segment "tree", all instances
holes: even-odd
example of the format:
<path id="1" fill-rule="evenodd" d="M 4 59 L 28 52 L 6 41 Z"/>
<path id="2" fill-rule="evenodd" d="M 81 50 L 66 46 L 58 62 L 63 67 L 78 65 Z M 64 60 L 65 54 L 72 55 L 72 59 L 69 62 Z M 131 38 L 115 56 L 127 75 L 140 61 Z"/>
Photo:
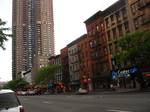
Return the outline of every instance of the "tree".
<path id="1" fill-rule="evenodd" d="M 138 31 L 133 33 L 127 34 L 120 39 L 118 43 L 118 48 L 119 46 L 122 50 L 121 52 L 115 55 L 115 57 L 117 64 L 119 64 L 129 61 L 133 64 L 138 65 L 139 67 L 144 63 L 146 65 L 150 63 L 150 31 L 146 30 L 147 31 Z"/>
<path id="2" fill-rule="evenodd" d="M 24 80 L 24 79 L 21 78 L 19 79 L 9 81 L 6 85 L 4 85 L 5 90 L 7 87 L 7 89 L 11 89 L 15 91 L 15 90 L 20 89 L 22 89 L 26 87 L 29 83 Z"/>
<path id="3" fill-rule="evenodd" d="M 121 52 L 120 52 L 114 56 L 114 57 L 116 61 L 117 65 L 120 65 L 124 63 L 125 65 L 125 62 L 129 62 L 132 64 L 129 66 L 135 65 L 139 67 L 137 68 L 145 68 L 150 66 L 150 31 L 146 30 L 144 31 L 138 31 L 133 33 L 127 34 L 120 39 L 118 43 L 118 47 L 122 48 L 121 49 Z M 144 81 L 142 73 L 141 73 L 139 69 L 138 73 L 136 73 L 137 80 L 140 84 L 141 85 L 141 89 L 145 88 L 145 81 Z"/>
<path id="4" fill-rule="evenodd" d="M 48 65 L 48 66 L 40 68 L 38 71 L 37 78 L 36 79 L 36 83 L 39 84 L 48 84 L 49 82 L 54 80 L 54 76 L 58 69 L 62 68 L 61 67 L 60 65 Z"/>
<path id="5" fill-rule="evenodd" d="M 7 24 L 6 23 L 5 21 L 4 23 L 0 17 L 0 49 L 1 47 L 4 51 L 5 50 L 4 43 L 4 42 L 8 40 L 7 37 L 9 37 L 12 35 L 8 34 L 7 34 L 4 32 L 9 30 L 9 28 L 7 28 L 3 27 Z"/>

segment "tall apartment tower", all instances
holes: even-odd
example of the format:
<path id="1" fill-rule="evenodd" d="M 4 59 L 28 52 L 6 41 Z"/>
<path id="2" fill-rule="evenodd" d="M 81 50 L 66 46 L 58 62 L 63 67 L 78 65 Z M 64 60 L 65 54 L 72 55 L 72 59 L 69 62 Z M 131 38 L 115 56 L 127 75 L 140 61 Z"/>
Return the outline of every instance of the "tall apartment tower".
<path id="1" fill-rule="evenodd" d="M 12 29 L 13 34 L 12 45 L 12 73 L 13 79 L 16 79 L 22 71 L 31 71 L 33 76 L 34 76 L 36 72 L 39 68 L 48 64 L 48 59 L 49 57 L 54 55 L 55 54 L 54 41 L 54 32 L 53 11 L 53 0 L 13 0 L 13 8 L 12 21 L 12 25 L 13 31 Z"/>

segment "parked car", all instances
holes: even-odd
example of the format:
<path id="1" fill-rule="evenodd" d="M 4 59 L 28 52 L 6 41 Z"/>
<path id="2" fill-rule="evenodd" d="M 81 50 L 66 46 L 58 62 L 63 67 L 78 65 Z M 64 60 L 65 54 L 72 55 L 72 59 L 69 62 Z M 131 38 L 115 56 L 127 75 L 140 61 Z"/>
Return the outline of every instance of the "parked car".
<path id="1" fill-rule="evenodd" d="M 78 95 L 83 95 L 88 94 L 88 90 L 80 88 L 79 89 L 76 93 Z"/>
<path id="2" fill-rule="evenodd" d="M 25 111 L 18 98 L 17 97 L 15 92 L 11 90 L 3 89 L 1 90 L 0 91 L 0 112 L 25 112 Z"/>
<path id="3" fill-rule="evenodd" d="M 35 95 L 35 93 L 36 95 L 35 90 L 28 90 L 27 93 L 27 95 Z"/>

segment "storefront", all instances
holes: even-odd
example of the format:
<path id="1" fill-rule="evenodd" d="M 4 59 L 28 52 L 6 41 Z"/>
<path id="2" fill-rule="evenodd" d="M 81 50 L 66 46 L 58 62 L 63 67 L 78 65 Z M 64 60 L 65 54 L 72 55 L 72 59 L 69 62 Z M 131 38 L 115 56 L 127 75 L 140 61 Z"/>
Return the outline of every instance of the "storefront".
<path id="1" fill-rule="evenodd" d="M 150 88 L 150 72 L 143 72 L 142 75 L 143 73 L 144 80 L 146 84 L 146 87 L 149 88 Z"/>
<path id="2" fill-rule="evenodd" d="M 80 87 L 80 80 L 74 80 L 70 82 L 70 88 L 72 92 L 75 91 L 77 91 Z"/>
<path id="3" fill-rule="evenodd" d="M 138 68 L 134 66 L 135 67 L 131 67 L 127 69 L 113 70 L 111 76 L 112 74 L 112 82 L 113 86 L 117 87 L 118 88 L 136 88 L 138 83 L 137 84 L 136 77 L 136 76 L 139 70 Z"/>

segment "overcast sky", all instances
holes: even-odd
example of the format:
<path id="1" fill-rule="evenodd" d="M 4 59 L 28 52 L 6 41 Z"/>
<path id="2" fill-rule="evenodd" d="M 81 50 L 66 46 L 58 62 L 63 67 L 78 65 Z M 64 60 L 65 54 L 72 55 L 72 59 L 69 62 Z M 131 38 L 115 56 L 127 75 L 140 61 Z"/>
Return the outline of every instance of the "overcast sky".
<path id="1" fill-rule="evenodd" d="M 55 24 L 54 28 L 55 32 L 55 40 L 56 54 L 59 54 L 61 49 L 63 48 L 72 41 L 84 34 L 86 31 L 85 25 L 83 22 L 98 11 L 101 10 L 103 10 L 118 0 L 53 0 L 54 4 L 54 24 Z M 12 73 L 11 67 L 12 67 L 12 53 L 11 49 L 12 49 L 11 39 L 9 39 L 9 41 L 5 43 L 6 50 L 4 51 L 0 49 L 0 81 L 7 81 L 12 79 L 11 73 Z M 12 9 L 12 0 L 0 0 L 0 18 L 7 22 L 7 26 L 10 27 L 11 27 L 11 23 L 12 13 L 11 15 Z"/>

